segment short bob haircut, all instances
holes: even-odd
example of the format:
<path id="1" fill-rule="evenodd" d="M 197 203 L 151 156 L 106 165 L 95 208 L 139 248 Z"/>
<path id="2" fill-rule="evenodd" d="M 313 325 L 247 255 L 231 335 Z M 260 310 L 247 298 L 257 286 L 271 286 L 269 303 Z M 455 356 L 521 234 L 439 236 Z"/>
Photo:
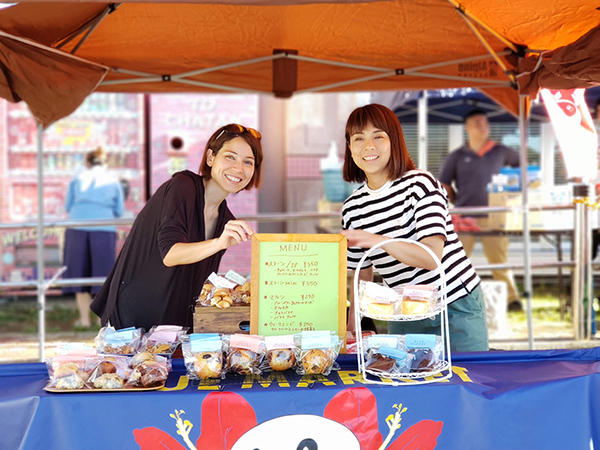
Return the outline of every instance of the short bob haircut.
<path id="1" fill-rule="evenodd" d="M 238 128 L 241 126 L 235 124 L 228 124 L 216 130 L 207 142 L 199 169 L 199 173 L 207 180 L 211 179 L 211 168 L 207 163 L 208 149 L 212 150 L 214 156 L 216 156 L 226 142 L 239 137 L 245 140 L 251 148 L 255 161 L 253 177 L 244 189 L 249 190 L 254 187 L 259 188 L 261 179 L 261 168 L 263 157 L 262 148 L 260 140 L 253 135 L 244 126 L 242 132 L 231 132 L 224 130 L 232 125 Z"/>
<path id="2" fill-rule="evenodd" d="M 346 146 L 343 170 L 343 177 L 346 182 L 365 182 L 367 178 L 363 170 L 356 165 L 353 160 L 350 148 L 350 140 L 353 135 L 363 131 L 370 124 L 376 128 L 385 131 L 388 135 L 390 139 L 390 147 L 391 153 L 388 165 L 389 173 L 389 180 L 399 179 L 406 171 L 415 169 L 415 165 L 407 150 L 401 126 L 397 117 L 389 108 L 379 104 L 371 104 L 355 109 L 350 115 L 347 121 L 345 132 Z"/>

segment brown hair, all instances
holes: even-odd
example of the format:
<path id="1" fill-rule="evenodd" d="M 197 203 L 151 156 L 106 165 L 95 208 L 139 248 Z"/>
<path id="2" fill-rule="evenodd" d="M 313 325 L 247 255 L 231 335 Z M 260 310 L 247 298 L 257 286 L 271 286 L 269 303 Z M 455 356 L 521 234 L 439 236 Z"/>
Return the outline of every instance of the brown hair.
<path id="1" fill-rule="evenodd" d="M 385 131 L 388 135 L 390 139 L 390 159 L 388 165 L 389 177 L 390 181 L 399 178 L 407 171 L 415 169 L 415 165 L 407 150 L 401 126 L 397 117 L 389 108 L 379 104 L 370 104 L 365 106 L 357 108 L 351 113 L 347 121 L 345 132 L 346 145 L 343 169 L 343 177 L 345 181 L 352 182 L 363 182 L 367 180 L 365 172 L 357 166 L 352 158 L 350 147 L 350 140 L 351 136 L 362 131 L 370 124 L 376 128 Z"/>
<path id="2" fill-rule="evenodd" d="M 207 142 L 199 169 L 199 173 L 207 180 L 211 179 L 211 167 L 207 164 L 208 150 L 212 150 L 214 156 L 216 156 L 226 142 L 238 137 L 243 138 L 251 148 L 255 160 L 254 165 L 254 173 L 252 178 L 248 184 L 244 189 L 248 190 L 254 187 L 258 188 L 261 180 L 261 165 L 263 157 L 260 139 L 255 136 L 245 127 L 235 124 L 228 124 L 216 130 Z M 232 128 L 241 128 L 242 132 L 231 132 L 226 130 Z"/>
<path id="3" fill-rule="evenodd" d="M 89 167 L 106 164 L 106 153 L 102 147 L 98 147 L 94 150 L 90 151 L 86 154 L 85 161 Z"/>

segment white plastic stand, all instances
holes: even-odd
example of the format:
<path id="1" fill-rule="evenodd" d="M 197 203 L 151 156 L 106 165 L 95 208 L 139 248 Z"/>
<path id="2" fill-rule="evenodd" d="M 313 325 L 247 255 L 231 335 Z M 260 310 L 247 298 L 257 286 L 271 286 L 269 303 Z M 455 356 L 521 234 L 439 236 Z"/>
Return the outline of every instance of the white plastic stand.
<path id="1" fill-rule="evenodd" d="M 424 384 L 446 380 L 452 377 L 450 342 L 449 334 L 445 276 L 441 262 L 432 250 L 419 242 L 400 238 L 385 240 L 374 246 L 365 253 L 357 265 L 354 278 L 355 323 L 356 329 L 358 369 L 362 376 L 365 383 L 391 385 L 398 386 L 405 385 Z M 405 315 L 383 316 L 368 314 L 362 311 L 358 296 L 359 288 L 359 277 L 360 269 L 366 258 L 376 249 L 391 242 L 401 242 L 416 245 L 426 250 L 436 263 L 438 272 L 440 276 L 440 294 L 441 300 L 438 307 L 426 314 L 416 315 Z M 440 314 L 440 333 L 443 344 L 442 358 L 432 369 L 426 372 L 411 372 L 395 374 L 384 373 L 366 368 L 364 357 L 364 344 L 362 334 L 361 321 L 362 317 L 369 317 L 390 322 L 395 321 L 414 321 L 434 317 Z"/>

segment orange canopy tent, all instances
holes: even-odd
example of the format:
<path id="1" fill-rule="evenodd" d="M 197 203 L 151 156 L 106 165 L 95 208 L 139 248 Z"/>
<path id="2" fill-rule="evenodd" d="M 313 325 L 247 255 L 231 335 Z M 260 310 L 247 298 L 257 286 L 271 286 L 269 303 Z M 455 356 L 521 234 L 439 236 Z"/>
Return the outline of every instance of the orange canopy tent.
<path id="1" fill-rule="evenodd" d="M 318 0 L 203 0 L 186 3 L 147 2 L 95 3 L 40 1 L 24 1 L 0 11 L 0 60 L 4 78 L 0 77 L 0 96 L 9 100 L 24 99 L 40 123 L 46 125 L 71 113 L 88 93 L 93 91 L 142 92 L 182 91 L 271 93 L 282 98 L 301 92 L 362 91 L 474 87 L 485 92 L 516 115 L 518 108 L 518 84 L 524 93 L 535 95 L 540 85 L 563 88 L 599 84 L 600 71 L 589 50 L 598 45 L 600 11 L 588 0 L 463 0 L 328 1 Z M 560 72 L 549 63 L 555 50 L 580 40 L 584 41 L 575 55 L 568 49 L 556 51 L 568 67 L 577 66 L 577 74 Z M 32 42 L 27 52 L 22 51 L 28 40 Z"/>

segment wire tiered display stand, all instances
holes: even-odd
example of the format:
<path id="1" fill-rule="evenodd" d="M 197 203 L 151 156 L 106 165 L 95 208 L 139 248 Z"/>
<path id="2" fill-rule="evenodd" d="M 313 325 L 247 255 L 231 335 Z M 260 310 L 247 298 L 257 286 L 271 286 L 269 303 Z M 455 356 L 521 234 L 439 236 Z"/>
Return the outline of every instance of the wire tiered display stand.
<path id="1" fill-rule="evenodd" d="M 360 260 L 355 271 L 354 284 L 355 318 L 358 367 L 365 383 L 392 385 L 396 386 L 405 385 L 424 384 L 446 380 L 452 377 L 451 357 L 447 307 L 446 302 L 446 283 L 442 263 L 432 250 L 419 242 L 400 238 L 391 238 L 374 246 L 366 252 Z M 363 311 L 359 296 L 359 276 L 361 267 L 367 257 L 376 249 L 392 242 L 403 242 L 416 245 L 426 250 L 436 263 L 440 282 L 439 290 L 440 300 L 432 309 L 425 314 L 417 314 L 407 315 L 403 314 L 387 315 L 375 315 Z M 442 341 L 442 356 L 435 364 L 426 371 L 394 373 L 394 374 L 367 368 L 365 362 L 364 342 L 362 334 L 361 321 L 362 317 L 369 317 L 373 319 L 390 322 L 415 321 L 429 318 L 433 318 L 440 314 L 440 333 Z M 403 380 L 411 382 L 401 382 Z"/>

